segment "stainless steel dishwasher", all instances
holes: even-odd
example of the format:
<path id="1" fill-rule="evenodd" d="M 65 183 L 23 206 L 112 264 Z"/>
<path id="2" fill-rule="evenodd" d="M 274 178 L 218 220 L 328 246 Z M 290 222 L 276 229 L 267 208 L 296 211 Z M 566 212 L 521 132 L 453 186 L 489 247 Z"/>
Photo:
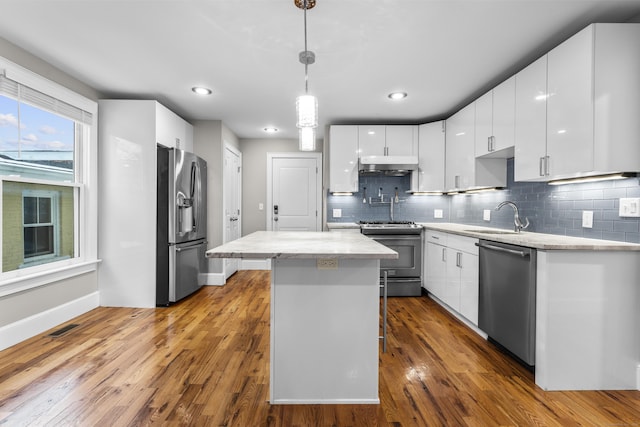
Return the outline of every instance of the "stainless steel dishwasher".
<path id="1" fill-rule="evenodd" d="M 479 250 L 479 328 L 489 335 L 490 339 L 506 349 L 531 368 L 535 365 L 536 281 L 536 249 L 484 240 L 478 242 Z"/>

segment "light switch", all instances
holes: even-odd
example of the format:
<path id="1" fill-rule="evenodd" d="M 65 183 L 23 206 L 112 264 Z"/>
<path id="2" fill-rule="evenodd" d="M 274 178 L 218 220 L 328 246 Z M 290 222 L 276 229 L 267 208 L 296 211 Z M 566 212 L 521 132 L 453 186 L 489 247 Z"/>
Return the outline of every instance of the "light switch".
<path id="1" fill-rule="evenodd" d="M 260 210 L 258 211 L 263 211 L 264 209 L 264 205 L 263 203 L 259 203 L 258 209 Z"/>
<path id="2" fill-rule="evenodd" d="M 582 227 L 585 228 L 592 228 L 593 226 L 593 211 L 583 211 L 582 214 Z"/>
<path id="3" fill-rule="evenodd" d="M 483 220 L 486 221 L 490 221 L 491 215 L 491 210 L 487 209 L 483 210 Z"/>
<path id="4" fill-rule="evenodd" d="M 434 218 L 443 218 L 443 210 L 441 209 L 434 209 Z"/>
<path id="5" fill-rule="evenodd" d="M 340 209 L 333 209 L 332 214 L 333 218 L 341 218 L 342 216 L 342 210 Z"/>
<path id="6" fill-rule="evenodd" d="M 640 198 L 620 198 L 619 201 L 619 217 L 640 217 Z"/>

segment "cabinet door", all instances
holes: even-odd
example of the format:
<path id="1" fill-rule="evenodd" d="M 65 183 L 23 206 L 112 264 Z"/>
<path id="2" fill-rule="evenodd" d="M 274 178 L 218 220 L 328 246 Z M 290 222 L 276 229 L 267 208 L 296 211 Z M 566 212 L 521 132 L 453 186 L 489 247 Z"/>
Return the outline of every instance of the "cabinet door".
<path id="1" fill-rule="evenodd" d="M 560 176 L 593 170 L 593 102 L 593 26 L 589 26 L 548 53 L 548 65 L 547 136 L 548 171 L 550 176 Z"/>
<path id="2" fill-rule="evenodd" d="M 156 142 L 164 146 L 172 148 L 178 148 L 189 151 L 192 151 L 192 141 L 187 141 L 188 130 L 189 124 L 180 117 L 162 105 L 156 102 Z"/>
<path id="3" fill-rule="evenodd" d="M 443 246 L 428 242 L 426 243 L 425 281 L 425 288 L 435 296 L 440 299 L 444 299 L 445 284 L 447 269 L 447 252 L 446 254 L 447 249 Z"/>
<path id="4" fill-rule="evenodd" d="M 461 259 L 462 253 L 452 248 L 446 248 L 446 277 L 444 290 L 441 300 L 454 310 L 459 312 L 461 291 L 460 284 L 460 279 L 461 269 L 459 266 Z"/>
<path id="5" fill-rule="evenodd" d="M 515 78 L 515 88 L 516 92 L 515 101 L 515 148 L 514 171 L 515 181 L 540 180 L 545 180 L 543 163 L 546 155 L 546 143 L 547 139 L 546 124 L 546 105 L 548 96 L 547 87 L 547 56 L 545 55 L 517 74 Z"/>
<path id="6" fill-rule="evenodd" d="M 387 149 L 386 154 L 396 156 L 407 156 L 418 155 L 417 140 L 417 127 L 409 125 L 393 125 L 391 126 L 386 126 L 386 145 Z"/>
<path id="7" fill-rule="evenodd" d="M 358 126 L 358 140 L 360 156 L 370 156 L 372 155 L 381 156 L 385 155 L 385 125 L 374 125 L 372 126 Z"/>
<path id="8" fill-rule="evenodd" d="M 475 143 L 474 139 L 475 125 L 475 105 L 473 102 L 449 118 L 446 123 L 446 178 L 445 186 L 447 190 L 470 188 L 473 185 L 475 173 Z"/>
<path id="9" fill-rule="evenodd" d="M 359 191 L 358 184 L 358 126 L 330 126 L 329 151 L 329 186 L 330 192 L 355 192 Z"/>
<path id="10" fill-rule="evenodd" d="M 479 298 L 479 259 L 478 255 L 471 254 L 464 252 L 460 252 L 460 306 L 459 310 L 460 314 L 470 321 L 476 326 L 478 322 Z"/>
<path id="11" fill-rule="evenodd" d="M 515 75 L 508 79 L 493 89 L 493 108 L 492 127 L 493 129 L 491 147 L 492 152 L 506 149 L 514 146 L 515 120 Z"/>
<path id="12" fill-rule="evenodd" d="M 493 135 L 493 91 L 489 91 L 475 101 L 476 114 L 475 121 L 475 153 L 476 157 L 485 155 L 491 152 L 491 138 Z"/>
<path id="13" fill-rule="evenodd" d="M 418 171 L 413 173 L 412 178 L 412 191 L 426 192 L 433 191 L 443 191 L 445 188 L 445 130 L 444 121 L 440 121 L 431 123 L 420 125 L 418 130 L 419 134 L 419 146 L 418 150 L 419 164 Z"/>

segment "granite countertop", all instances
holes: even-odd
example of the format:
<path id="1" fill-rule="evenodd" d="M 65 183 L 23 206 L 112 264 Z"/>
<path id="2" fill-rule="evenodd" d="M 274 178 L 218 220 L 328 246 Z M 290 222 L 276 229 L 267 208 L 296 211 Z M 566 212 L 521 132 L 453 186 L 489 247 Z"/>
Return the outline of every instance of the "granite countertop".
<path id="1" fill-rule="evenodd" d="M 208 258 L 255 258 L 259 259 L 272 258 L 321 258 L 366 259 L 398 259 L 398 253 L 391 249 L 361 234 L 345 232 L 304 232 L 282 231 L 258 231 L 209 250 L 205 253 Z"/>
<path id="2" fill-rule="evenodd" d="M 607 251 L 640 251 L 640 244 L 627 243 L 623 242 L 566 236 L 522 231 L 521 233 L 516 233 L 511 230 L 498 229 L 480 226 L 450 223 L 420 223 L 425 229 L 444 232 L 482 239 L 534 248 L 544 250 L 584 250 Z M 498 232 L 492 235 L 492 231 Z"/>
<path id="3" fill-rule="evenodd" d="M 327 228 L 331 230 L 348 229 L 359 229 L 360 227 L 361 226 L 357 223 L 353 222 L 327 222 Z"/>

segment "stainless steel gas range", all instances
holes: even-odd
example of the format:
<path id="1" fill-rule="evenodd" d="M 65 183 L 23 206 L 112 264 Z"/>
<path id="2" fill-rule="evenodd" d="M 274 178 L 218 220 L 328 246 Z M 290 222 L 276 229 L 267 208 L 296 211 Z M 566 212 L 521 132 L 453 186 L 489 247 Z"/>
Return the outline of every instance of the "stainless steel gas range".
<path id="1" fill-rule="evenodd" d="M 396 251 L 399 255 L 398 259 L 387 259 L 381 260 L 380 269 L 381 278 L 387 273 L 388 296 L 421 296 L 422 246 L 422 227 L 412 222 L 404 221 L 360 221 L 361 233 Z"/>

